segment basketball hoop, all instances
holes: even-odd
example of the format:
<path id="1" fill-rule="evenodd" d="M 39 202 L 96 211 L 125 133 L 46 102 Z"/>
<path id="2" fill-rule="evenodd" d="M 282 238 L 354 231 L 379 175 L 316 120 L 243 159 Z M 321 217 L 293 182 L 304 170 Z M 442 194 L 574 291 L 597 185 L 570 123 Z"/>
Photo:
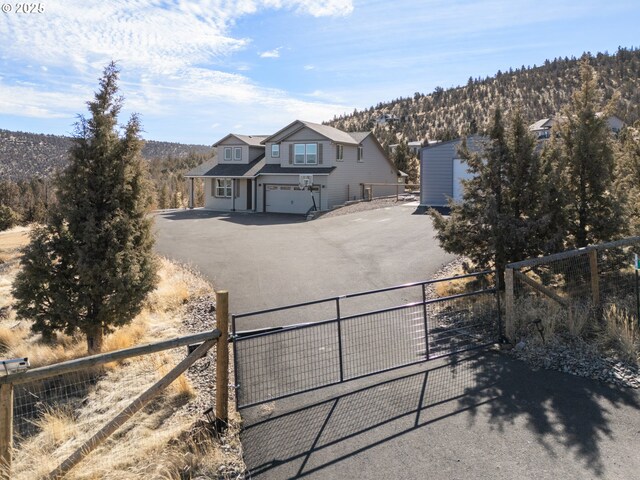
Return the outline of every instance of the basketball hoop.
<path id="1" fill-rule="evenodd" d="M 311 175 L 300 174 L 299 177 L 299 186 L 301 190 L 311 189 L 309 188 L 313 186 L 313 176 Z"/>

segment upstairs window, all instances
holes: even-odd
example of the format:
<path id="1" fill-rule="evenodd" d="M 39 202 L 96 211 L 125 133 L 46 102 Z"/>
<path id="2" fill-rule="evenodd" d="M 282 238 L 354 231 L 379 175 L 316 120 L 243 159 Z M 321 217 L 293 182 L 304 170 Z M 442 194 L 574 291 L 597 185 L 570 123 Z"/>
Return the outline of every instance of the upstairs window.
<path id="1" fill-rule="evenodd" d="M 274 158 L 279 158 L 280 156 L 280 145 L 278 144 L 272 144 L 271 147 L 271 157 Z"/>
<path id="2" fill-rule="evenodd" d="M 234 147 L 234 161 L 241 161 L 242 159 L 242 148 L 240 147 Z"/>
<path id="3" fill-rule="evenodd" d="M 364 160 L 364 150 L 362 145 L 359 145 L 357 149 L 357 161 L 359 162 L 363 162 Z"/>
<path id="4" fill-rule="evenodd" d="M 307 164 L 308 165 L 314 165 L 318 163 L 318 145 L 314 143 L 308 144 L 294 144 L 294 164 L 301 165 Z"/>
<path id="5" fill-rule="evenodd" d="M 224 161 L 231 161 L 232 159 L 232 148 L 230 147 L 225 147 L 224 150 Z"/>
<path id="6" fill-rule="evenodd" d="M 336 160 L 338 161 L 342 161 L 343 159 L 343 146 L 341 145 L 336 145 Z"/>

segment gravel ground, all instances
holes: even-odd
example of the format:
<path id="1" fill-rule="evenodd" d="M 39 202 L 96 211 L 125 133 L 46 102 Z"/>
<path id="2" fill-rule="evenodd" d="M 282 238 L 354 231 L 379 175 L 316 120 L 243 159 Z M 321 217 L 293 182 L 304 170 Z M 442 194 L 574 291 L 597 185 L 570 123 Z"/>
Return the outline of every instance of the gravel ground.
<path id="1" fill-rule="evenodd" d="M 516 358 L 526 362 L 535 369 L 544 368 L 611 383 L 621 387 L 640 388 L 640 370 L 637 365 L 632 365 L 605 355 L 593 345 L 587 343 L 583 340 L 560 336 L 557 336 L 543 344 L 538 338 L 526 338 L 521 341 L 512 349 L 507 352 Z M 462 272 L 464 262 L 469 260 L 461 257 L 446 265 L 434 275 L 433 279 L 450 277 Z M 436 297 L 434 286 L 430 285 L 427 289 L 429 299 Z"/>
<path id="2" fill-rule="evenodd" d="M 401 203 L 414 202 L 419 200 L 419 197 L 414 195 L 405 194 L 399 196 L 399 201 L 396 201 L 396 197 L 384 198 L 375 199 L 369 202 L 363 201 L 336 208 L 327 212 L 323 212 L 317 215 L 314 219 L 323 218 L 327 218 L 376 209 L 395 206 Z"/>
<path id="3" fill-rule="evenodd" d="M 187 377 L 196 390 L 196 397 L 189 402 L 186 407 L 188 413 L 195 418 L 201 417 L 206 410 L 215 405 L 216 385 L 215 365 L 216 359 L 216 348 L 210 350 L 205 358 L 195 363 L 187 372 Z M 234 411 L 230 408 L 231 427 L 224 433 L 218 436 L 218 446 L 224 454 L 224 460 L 218 468 L 218 478 L 231 479 L 240 479 L 245 478 L 246 467 L 242 458 L 242 448 L 239 438 L 239 424 L 234 424 Z M 215 297 L 211 295 L 194 298 L 185 306 L 185 314 L 183 318 L 183 326 L 186 333 L 198 333 L 215 328 Z M 230 388 L 230 403 L 235 402 L 235 392 Z M 230 385 L 234 383 L 233 377 L 229 378 Z M 198 479 L 206 477 L 195 477 Z"/>

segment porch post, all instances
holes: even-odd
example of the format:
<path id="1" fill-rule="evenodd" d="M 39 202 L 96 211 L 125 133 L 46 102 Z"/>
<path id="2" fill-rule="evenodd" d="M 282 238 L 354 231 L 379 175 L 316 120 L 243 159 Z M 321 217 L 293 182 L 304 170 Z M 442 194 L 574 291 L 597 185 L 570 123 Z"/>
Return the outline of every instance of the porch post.
<path id="1" fill-rule="evenodd" d="M 190 182 L 190 189 L 189 208 L 193 209 L 195 205 L 195 200 L 194 183 L 194 179 L 195 178 L 191 177 Z"/>
<path id="2" fill-rule="evenodd" d="M 235 206 L 235 196 L 236 180 L 234 177 L 232 180 L 232 211 L 236 212 L 235 211 L 236 209 Z"/>

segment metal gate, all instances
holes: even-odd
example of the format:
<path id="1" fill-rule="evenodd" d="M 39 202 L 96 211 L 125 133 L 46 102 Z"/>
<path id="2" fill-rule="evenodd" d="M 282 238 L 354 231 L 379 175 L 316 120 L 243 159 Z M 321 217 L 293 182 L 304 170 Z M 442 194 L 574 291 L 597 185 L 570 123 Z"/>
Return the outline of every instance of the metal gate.
<path id="1" fill-rule="evenodd" d="M 492 270 L 449 278 L 413 283 L 264 310 L 232 315 L 232 322 L 237 404 L 239 409 L 382 372 L 496 343 L 500 335 L 501 326 L 499 297 Z M 283 323 L 301 318 L 317 317 L 311 321 L 247 331 L 237 331 L 238 322 L 262 320 L 269 316 Z M 418 300 L 369 310 L 368 305 L 381 305 L 372 297 L 385 295 L 387 302 L 408 299 L 414 294 Z M 465 292 L 451 295 L 453 287 Z M 449 294 L 439 297 L 443 290 Z"/>

